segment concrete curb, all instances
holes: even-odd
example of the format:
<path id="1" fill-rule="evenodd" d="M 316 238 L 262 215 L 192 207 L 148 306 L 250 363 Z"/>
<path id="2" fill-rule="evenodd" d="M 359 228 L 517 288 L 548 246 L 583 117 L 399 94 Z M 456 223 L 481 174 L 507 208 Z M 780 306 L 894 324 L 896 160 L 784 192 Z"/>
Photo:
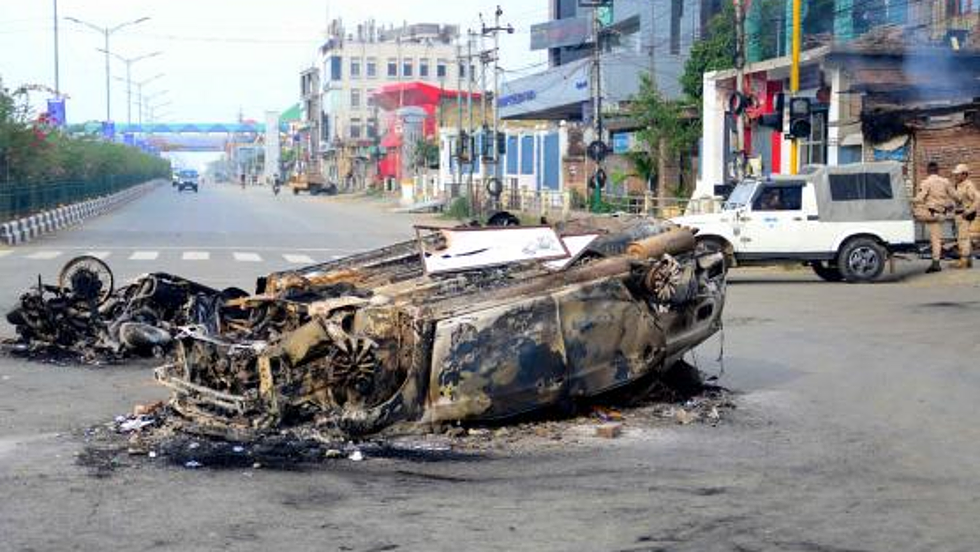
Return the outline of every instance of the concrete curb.
<path id="1" fill-rule="evenodd" d="M 10 246 L 26 243 L 40 236 L 52 233 L 106 213 L 144 195 L 157 186 L 161 185 L 161 181 L 157 180 L 134 186 L 115 194 L 96 198 L 46 211 L 22 218 L 0 224 L 0 243 Z"/>

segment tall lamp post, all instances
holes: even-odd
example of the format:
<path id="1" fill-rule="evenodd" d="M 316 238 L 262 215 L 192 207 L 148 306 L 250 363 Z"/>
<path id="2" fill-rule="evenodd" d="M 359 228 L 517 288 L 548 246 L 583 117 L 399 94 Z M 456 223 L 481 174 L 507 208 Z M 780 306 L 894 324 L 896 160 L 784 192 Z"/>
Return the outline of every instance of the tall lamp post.
<path id="1" fill-rule="evenodd" d="M 126 66 L 126 76 L 124 80 L 127 84 L 127 125 L 132 126 L 131 108 L 132 104 L 132 91 L 131 68 L 134 63 L 160 55 L 162 51 L 157 51 L 134 57 L 128 58 L 122 56 L 99 48 L 98 51 L 108 54 L 123 62 Z"/>
<path id="2" fill-rule="evenodd" d="M 160 73 L 154 76 L 135 83 L 137 87 L 137 105 L 138 125 L 142 128 L 143 118 L 143 86 L 163 77 L 165 73 Z"/>
<path id="3" fill-rule="evenodd" d="M 147 119 L 147 123 L 153 122 L 153 118 L 151 116 L 151 108 L 154 107 L 150 105 L 150 101 L 161 97 L 170 92 L 167 90 L 161 90 L 151 94 L 147 94 L 143 99 L 141 110 L 143 110 L 143 114 Z"/>
<path id="4" fill-rule="evenodd" d="M 147 21 L 150 17 L 143 17 L 135 20 L 129 21 L 110 27 L 104 27 L 72 17 L 65 17 L 65 19 L 72 22 L 89 28 L 103 35 L 104 39 L 105 65 L 106 112 L 106 122 L 111 121 L 111 105 L 110 101 L 111 97 L 110 74 L 110 54 L 109 39 L 112 34 L 126 27 Z"/>

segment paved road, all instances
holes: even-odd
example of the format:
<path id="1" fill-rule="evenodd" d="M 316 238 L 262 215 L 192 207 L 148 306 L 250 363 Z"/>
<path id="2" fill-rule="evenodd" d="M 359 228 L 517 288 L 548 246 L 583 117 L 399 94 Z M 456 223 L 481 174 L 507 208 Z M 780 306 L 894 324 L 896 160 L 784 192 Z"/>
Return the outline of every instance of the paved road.
<path id="1" fill-rule="evenodd" d="M 577 444 L 473 461 L 416 462 L 372 458 L 360 463 L 343 461 L 304 473 L 257 470 L 199 471 L 153 466 L 119 470 L 101 479 L 74 463 L 80 441 L 70 433 L 128 410 L 134 402 L 161 396 L 142 365 L 107 368 L 60 368 L 0 360 L 0 550 L 489 550 L 894 551 L 973 551 L 980 539 L 980 432 L 976 424 L 980 379 L 977 323 L 980 319 L 980 270 L 924 276 L 918 263 L 904 266 L 894 282 L 867 286 L 824 284 L 802 271 L 744 271 L 734 274 L 725 319 L 723 383 L 739 391 L 737 411 L 723 424 L 630 429 L 616 441 L 581 438 Z M 4 298 L 15 295 L 9 276 L 61 263 L 21 257 L 25 251 L 87 248 L 86 231 L 98 233 L 120 250 L 161 250 L 158 269 L 199 272 L 216 280 L 244 277 L 285 262 L 266 252 L 303 251 L 280 245 L 337 246 L 336 235 L 353 241 L 352 249 L 408 232 L 408 221 L 357 204 L 315 200 L 275 205 L 257 193 L 235 196 L 228 190 L 203 191 L 199 199 L 158 193 L 107 218 L 0 259 Z M 314 226 L 297 237 L 257 231 L 241 242 L 229 230 L 281 228 L 257 212 L 285 218 L 287 205 L 303 211 Z M 218 257 L 219 245 L 262 254 L 262 266 Z M 712 340 L 695 355 L 702 368 L 716 372 L 719 340 Z M 206 206 L 210 222 L 171 212 L 178 202 Z M 183 261 L 162 251 L 212 251 L 210 261 Z M 146 264 L 126 259 L 122 267 L 139 271 Z M 140 228 L 120 237 L 112 229 Z"/>
<path id="2" fill-rule="evenodd" d="M 286 193 L 275 196 L 266 188 L 241 189 L 233 185 L 202 186 L 199 194 L 177 192 L 166 185 L 121 209 L 66 232 L 44 237 L 25 246 L 0 250 L 0 306 L 15 301 L 21 285 L 10 285 L 38 275 L 53 279 L 65 261 L 78 254 L 93 254 L 107 261 L 121 279 L 152 271 L 168 271 L 196 278 L 214 286 L 233 285 L 249 288 L 255 277 L 276 270 L 330 260 L 411 236 L 412 218 L 404 215 L 378 216 L 384 212 L 379 205 L 340 198 L 297 196 Z"/>

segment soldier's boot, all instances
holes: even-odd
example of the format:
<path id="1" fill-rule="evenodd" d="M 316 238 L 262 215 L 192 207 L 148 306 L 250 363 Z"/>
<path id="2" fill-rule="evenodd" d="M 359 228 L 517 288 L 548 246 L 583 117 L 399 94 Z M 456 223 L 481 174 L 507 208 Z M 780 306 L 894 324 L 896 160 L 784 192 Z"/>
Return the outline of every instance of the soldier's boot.
<path id="1" fill-rule="evenodd" d="M 956 269 L 964 269 L 968 268 L 967 263 L 968 263 L 968 259 L 961 257 L 961 258 L 957 260 L 955 264 L 954 263 L 952 267 Z"/>
<path id="2" fill-rule="evenodd" d="M 933 273 L 940 272 L 941 270 L 940 262 L 936 260 L 933 260 L 930 266 L 926 271 L 927 275 L 929 273 Z"/>

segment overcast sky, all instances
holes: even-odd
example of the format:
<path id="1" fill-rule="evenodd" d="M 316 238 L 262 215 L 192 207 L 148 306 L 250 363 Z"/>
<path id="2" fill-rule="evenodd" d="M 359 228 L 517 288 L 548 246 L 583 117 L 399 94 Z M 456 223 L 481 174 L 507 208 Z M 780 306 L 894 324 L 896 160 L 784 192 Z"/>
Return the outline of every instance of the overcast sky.
<path id="1" fill-rule="evenodd" d="M 298 72 L 313 62 L 328 19 L 342 17 L 349 30 L 371 16 L 380 24 L 410 22 L 438 22 L 478 29 L 480 11 L 490 22 L 497 3 L 504 9 L 504 21 L 512 23 L 518 32 L 502 38 L 502 68 L 524 74 L 539 70 L 545 56 L 529 51 L 529 25 L 546 20 L 548 0 L 67 0 L 58 0 L 60 20 L 60 64 L 61 90 L 68 95 L 68 118 L 71 123 L 105 118 L 104 58 L 96 49 L 102 47 L 103 37 L 94 31 L 63 19 L 67 15 L 101 26 L 112 26 L 146 16 L 152 19 L 111 35 L 110 50 L 128 59 L 159 50 L 163 55 L 132 64 L 134 82 L 162 73 L 166 75 L 143 88 L 145 95 L 167 90 L 156 102 L 171 102 L 161 109 L 169 121 L 216 122 L 236 120 L 240 108 L 247 118 L 262 119 L 264 110 L 284 110 L 298 100 Z M 0 75 L 6 88 L 27 84 L 54 85 L 52 0 L 0 0 Z M 126 84 L 112 79 L 112 118 L 123 123 L 126 118 Z M 111 69 L 113 76 L 125 77 L 125 64 L 113 59 Z M 40 105 L 45 94 L 33 94 L 34 101 Z M 133 119 L 137 120 L 134 96 Z"/>

